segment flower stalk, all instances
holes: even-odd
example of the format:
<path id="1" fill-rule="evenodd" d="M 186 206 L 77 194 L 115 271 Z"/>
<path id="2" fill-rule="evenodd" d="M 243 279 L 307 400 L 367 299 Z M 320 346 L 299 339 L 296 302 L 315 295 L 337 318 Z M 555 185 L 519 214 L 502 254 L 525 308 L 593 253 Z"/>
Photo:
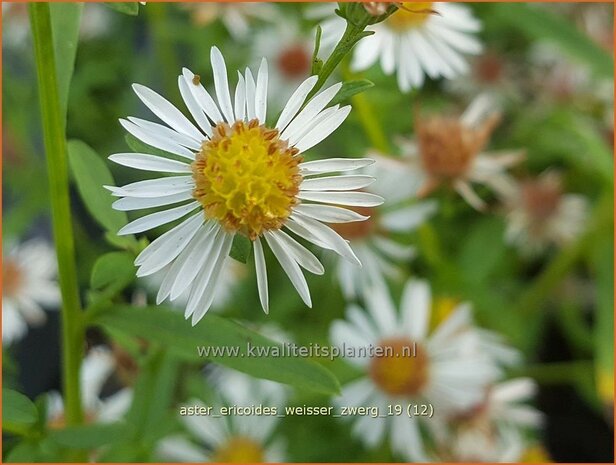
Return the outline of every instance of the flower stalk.
<path id="1" fill-rule="evenodd" d="M 75 250 L 70 207 L 67 147 L 62 113 L 59 100 L 57 74 L 55 62 L 50 10 L 49 3 L 30 3 L 29 10 L 37 72 L 43 134 L 48 170 L 53 233 L 58 263 L 58 270 L 62 302 L 62 313 L 63 392 L 67 425 L 75 425 L 83 422 L 79 378 L 80 365 L 83 353 L 84 335 L 75 260 Z"/>

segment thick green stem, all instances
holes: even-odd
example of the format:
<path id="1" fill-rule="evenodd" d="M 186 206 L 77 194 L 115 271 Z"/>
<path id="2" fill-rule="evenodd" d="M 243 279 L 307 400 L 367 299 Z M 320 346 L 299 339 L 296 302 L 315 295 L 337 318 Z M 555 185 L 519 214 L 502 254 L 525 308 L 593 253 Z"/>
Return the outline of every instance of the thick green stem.
<path id="1" fill-rule="evenodd" d="M 57 256 L 60 286 L 62 297 L 62 313 L 63 389 L 65 404 L 65 414 L 68 426 L 83 423 L 79 378 L 80 363 L 83 353 L 84 336 L 75 261 L 75 254 L 70 205 L 66 140 L 58 93 L 58 89 L 49 3 L 30 3 L 29 8 L 36 63 L 43 133 L 48 169 L 53 232 Z"/>

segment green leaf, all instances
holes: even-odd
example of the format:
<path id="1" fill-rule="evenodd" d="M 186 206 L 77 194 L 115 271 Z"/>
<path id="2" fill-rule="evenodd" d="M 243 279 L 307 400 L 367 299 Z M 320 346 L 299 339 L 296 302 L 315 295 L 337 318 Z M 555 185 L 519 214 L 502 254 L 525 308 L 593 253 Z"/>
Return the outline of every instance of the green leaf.
<path id="1" fill-rule="evenodd" d="M 122 289 L 132 282 L 135 277 L 135 272 L 133 262 L 134 260 L 132 254 L 125 252 L 110 252 L 98 258 L 93 268 L 91 278 L 91 288 L 97 290 L 101 290 L 112 285 L 116 292 Z"/>
<path id="2" fill-rule="evenodd" d="M 188 360 L 200 362 L 206 359 L 199 355 L 199 347 L 222 351 L 215 355 L 211 352 L 207 358 L 211 360 L 255 377 L 267 379 L 302 388 L 330 394 L 336 393 L 340 390 L 338 381 L 329 371 L 316 362 L 299 357 L 267 356 L 248 355 L 249 345 L 253 347 L 262 346 L 272 348 L 280 345 L 238 324 L 209 313 L 197 326 L 191 326 L 179 312 L 161 307 L 138 308 L 126 306 L 118 306 L 100 314 L 95 323 L 126 332 L 162 344 L 178 355 Z M 231 351 L 238 351 L 234 355 Z"/>
<path id="3" fill-rule="evenodd" d="M 252 241 L 245 236 L 240 234 L 236 234 L 233 239 L 232 246 L 230 251 L 229 256 L 238 261 L 242 263 L 246 263 L 251 253 L 252 247 Z"/>
<path id="4" fill-rule="evenodd" d="M 491 273 L 500 262 L 506 250 L 504 239 L 504 226 L 501 220 L 493 218 L 486 218 L 477 222 L 463 240 L 460 255 L 458 260 L 459 266 L 465 278 L 479 284 L 485 279 L 489 277 Z"/>
<path id="5" fill-rule="evenodd" d="M 82 141 L 72 139 L 68 144 L 68 154 L 71 171 L 81 197 L 86 207 L 94 219 L 106 230 L 114 234 L 127 223 L 126 213 L 112 209 L 113 198 L 109 192 L 102 186 L 107 185 L 115 185 L 114 180 L 106 164 L 95 151 Z M 124 243 L 134 242 L 134 238 L 126 236 Z"/>
<path id="6" fill-rule="evenodd" d="M 59 445 L 75 449 L 92 449 L 109 444 L 123 441 L 131 432 L 129 425 L 123 422 L 117 422 L 108 424 L 97 424 L 69 427 L 61 430 L 53 431 L 49 434 L 49 439 Z"/>
<path id="7" fill-rule="evenodd" d="M 134 16 L 138 15 L 139 9 L 139 2 L 106 2 L 105 5 L 110 8 L 121 13 L 128 15 Z"/>
<path id="8" fill-rule="evenodd" d="M 613 57 L 588 37 L 577 29 L 574 23 L 547 11 L 547 10 L 539 5 L 532 5 L 521 3 L 499 3 L 492 6 L 494 12 L 501 19 L 522 32 L 532 39 L 544 39 L 552 41 L 561 47 L 563 51 L 582 62 L 586 63 L 596 74 L 611 79 L 613 75 L 614 63 Z"/>
<path id="9" fill-rule="evenodd" d="M 11 425 L 11 429 L 18 428 L 26 428 L 36 423 L 38 417 L 38 413 L 35 405 L 28 397 L 16 391 L 7 388 L 3 388 L 2 393 L 2 414 L 3 430 L 7 425 Z"/>
<path id="10" fill-rule="evenodd" d="M 358 79 L 360 80 L 355 80 L 344 82 L 340 90 L 336 95 L 332 101 L 330 105 L 335 105 L 344 102 L 349 99 L 353 96 L 363 92 L 368 89 L 374 86 L 374 83 L 366 79 Z"/>
<path id="11" fill-rule="evenodd" d="M 54 54 L 56 63 L 57 81 L 60 106 L 63 122 L 66 122 L 67 107 L 70 84 L 74 69 L 75 58 L 78 44 L 80 23 L 81 15 L 83 7 L 83 3 L 55 2 L 49 4 L 53 34 L 54 48 Z"/>

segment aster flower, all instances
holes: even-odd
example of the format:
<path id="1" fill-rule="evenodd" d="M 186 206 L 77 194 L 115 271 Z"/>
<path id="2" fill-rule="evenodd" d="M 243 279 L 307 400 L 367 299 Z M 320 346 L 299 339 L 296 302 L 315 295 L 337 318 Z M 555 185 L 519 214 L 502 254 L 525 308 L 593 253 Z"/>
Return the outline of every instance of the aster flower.
<path id="1" fill-rule="evenodd" d="M 336 274 L 346 298 L 356 298 L 371 288 L 373 284 L 383 285 L 386 278 L 396 279 L 402 276 L 401 264 L 413 258 L 416 252 L 412 245 L 403 244 L 391 235 L 398 233 L 408 233 L 416 229 L 436 211 L 437 206 L 436 201 L 408 202 L 417 188 L 412 186 L 404 172 L 404 165 L 395 159 L 381 157 L 377 154 L 370 154 L 376 161 L 375 165 L 362 169 L 364 173 L 375 177 L 376 182 L 364 190 L 387 199 L 386 204 L 379 207 L 355 207 L 354 211 L 366 217 L 366 221 L 353 223 L 333 224 L 332 228 L 348 241 L 362 263 L 361 267 L 335 256 L 336 264 Z"/>
<path id="2" fill-rule="evenodd" d="M 40 239 L 34 239 L 19 245 L 9 246 L 3 257 L 2 335 L 3 345 L 8 345 L 24 337 L 27 332 L 28 326 L 42 325 L 46 320 L 46 315 L 43 307 L 52 308 L 57 308 L 61 300 L 59 288 L 56 278 L 57 274 L 57 266 L 55 252 L 50 245 Z"/>
<path id="3" fill-rule="evenodd" d="M 277 18 L 277 11 L 275 6 L 271 4 L 263 3 L 231 2 L 194 2 L 196 3 L 184 4 L 185 8 L 189 9 L 194 23 L 198 26 L 206 26 L 217 20 L 221 21 L 229 33 L 234 39 L 239 40 L 246 39 L 250 31 L 250 22 L 254 19 L 272 22 Z"/>
<path id="4" fill-rule="evenodd" d="M 433 116 L 426 118 L 418 116 L 415 123 L 416 137 L 415 141 L 401 140 L 403 155 L 408 163 L 409 174 L 420 181 L 421 186 L 416 194 L 420 197 L 426 196 L 443 184 L 453 187 L 472 207 L 481 210 L 485 208 L 485 203 L 473 190 L 470 183 L 481 183 L 493 189 L 501 195 L 511 191 L 513 182 L 506 173 L 506 169 L 522 160 L 524 152 L 520 150 L 510 150 L 498 152 L 484 152 L 484 147 L 488 144 L 490 135 L 498 123 L 500 116 L 492 107 L 492 99 L 484 94 L 474 100 L 460 118 Z"/>
<path id="5" fill-rule="evenodd" d="M 486 388 L 500 377 L 501 370 L 488 351 L 481 349 L 481 337 L 474 328 L 468 304 L 459 305 L 452 314 L 431 333 L 428 332 L 431 309 L 430 289 L 426 282 L 411 280 L 406 285 L 401 300 L 401 311 L 397 312 L 387 290 L 382 287 L 376 287 L 366 294 L 366 311 L 356 306 L 350 306 L 346 313 L 346 320 L 338 320 L 333 323 L 330 334 L 332 343 L 337 346 L 380 348 L 381 353 L 370 357 L 360 357 L 361 350 L 348 360 L 364 372 L 365 376 L 343 387 L 342 395 L 334 401 L 341 406 L 377 406 L 385 416 L 389 405 L 434 404 L 434 415 L 444 415 L 463 411 L 479 403 L 483 398 Z M 427 461 L 429 456 L 423 441 L 421 429 L 429 426 L 431 421 L 422 416 L 395 415 L 375 418 L 361 417 L 354 424 L 353 433 L 372 447 L 380 443 L 389 430 L 391 449 L 406 461 Z"/>
<path id="6" fill-rule="evenodd" d="M 266 123 L 268 70 L 266 60 L 262 61 L 255 81 L 250 70 L 238 74 L 238 83 L 233 100 L 229 89 L 225 62 L 219 50 L 213 46 L 211 56 L 217 103 L 200 83 L 200 78 L 185 68 L 178 80 L 181 94 L 198 127 L 156 92 L 135 83 L 133 87 L 140 99 L 169 127 L 135 118 L 120 121 L 125 129 L 145 143 L 175 155 L 182 160 L 145 154 L 123 153 L 109 156 L 116 163 L 142 170 L 180 174 L 137 182 L 121 187 L 106 186 L 115 196 L 122 197 L 112 205 L 119 210 L 137 210 L 153 207 L 167 207 L 162 211 L 150 214 L 133 221 L 120 230 L 118 234 L 133 234 L 153 229 L 192 214 L 188 218 L 151 243 L 137 258 L 138 276 L 150 275 L 170 265 L 157 296 L 158 304 L 169 297 L 172 302 L 190 288 L 185 314 L 195 324 L 205 315 L 215 296 L 221 270 L 229 254 L 234 237 L 239 233 L 252 241 L 260 300 L 264 311 L 268 311 L 268 290 L 263 238 L 278 260 L 306 305 L 311 306 L 309 288 L 300 267 L 320 275 L 325 271 L 316 257 L 283 229 L 299 236 L 316 245 L 334 251 L 355 263 L 359 261 L 345 240 L 323 222 L 362 221 L 364 217 L 339 205 L 371 207 L 381 204 L 383 199 L 375 195 L 356 191 L 372 183 L 373 178 L 365 175 L 339 175 L 330 173 L 350 171 L 372 164 L 372 160 L 337 158 L 304 162 L 302 154 L 331 134 L 348 117 L 350 106 L 325 108 L 342 86 L 336 84 L 319 93 L 302 108 L 305 98 L 316 83 L 317 76 L 309 77 L 296 89 L 274 125 Z"/>
<path id="7" fill-rule="evenodd" d="M 423 86 L 425 75 L 433 79 L 441 77 L 451 79 L 468 71 L 468 66 L 464 58 L 464 54 L 477 55 L 483 50 L 481 44 L 474 36 L 481 28 L 480 23 L 466 6 L 458 4 L 434 2 L 403 2 L 398 4 L 400 8 L 383 22 L 367 27 L 367 31 L 374 31 L 374 34 L 361 40 L 354 50 L 351 66 L 354 71 L 363 71 L 379 61 L 384 72 L 389 75 L 396 72 L 398 85 L 403 92 Z M 322 42 L 325 50 L 332 50 L 334 45 L 340 40 L 345 29 L 345 20 L 334 15 L 332 9 L 328 12 L 324 8 L 310 12 L 309 16 L 314 17 L 327 14 L 321 25 L 323 31 Z"/>
<path id="8" fill-rule="evenodd" d="M 128 410 L 132 401 L 133 391 L 129 388 L 124 388 L 103 399 L 101 395 L 104 385 L 115 370 L 116 366 L 113 355 L 106 347 L 95 347 L 88 352 L 83 362 L 80 377 L 81 395 L 85 418 L 88 423 L 106 423 L 120 419 Z M 55 391 L 48 394 L 47 403 L 48 425 L 52 428 L 65 428 L 64 406 L 62 396 Z"/>
<path id="9" fill-rule="evenodd" d="M 507 217 L 508 225 L 505 233 L 507 242 L 517 245 L 522 252 L 529 254 L 537 253 L 552 245 L 561 246 L 570 242 L 576 238 L 584 231 L 588 214 L 588 202 L 584 196 L 576 194 L 564 194 L 561 175 L 553 171 L 549 171 L 536 178 L 522 181 L 506 196 L 504 201 L 508 212 Z"/>
<path id="10" fill-rule="evenodd" d="M 488 389 L 484 400 L 469 410 L 451 418 L 445 423 L 439 424 L 436 444 L 442 460 L 461 462 L 518 462 L 530 446 L 526 437 L 527 432 L 539 428 L 542 422 L 542 414 L 527 403 L 535 396 L 536 384 L 529 378 L 518 378 L 496 384 Z"/>
<path id="11" fill-rule="evenodd" d="M 282 385 L 266 380 L 259 380 L 235 371 L 216 367 L 215 384 L 219 389 L 220 395 L 213 403 L 210 415 L 184 415 L 179 418 L 190 435 L 191 439 L 179 434 L 162 439 L 158 447 L 158 454 L 168 460 L 191 462 L 251 463 L 268 462 L 280 462 L 285 460 L 284 442 L 274 437 L 274 431 L 278 425 L 280 418 L 276 415 L 220 415 L 221 407 L 248 407 L 260 404 L 271 409 L 280 409 L 286 402 L 286 391 Z M 186 406 L 206 407 L 200 400 L 191 400 Z"/>

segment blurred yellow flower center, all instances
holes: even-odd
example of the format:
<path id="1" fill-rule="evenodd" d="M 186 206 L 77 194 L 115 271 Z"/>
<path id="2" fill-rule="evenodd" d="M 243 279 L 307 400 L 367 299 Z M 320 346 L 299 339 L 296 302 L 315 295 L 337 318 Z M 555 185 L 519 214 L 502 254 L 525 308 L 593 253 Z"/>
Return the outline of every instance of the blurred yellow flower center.
<path id="1" fill-rule="evenodd" d="M 235 437 L 232 438 L 215 451 L 212 460 L 213 462 L 224 463 L 260 463 L 264 462 L 264 453 L 262 447 L 252 439 L 243 437 Z"/>
<path id="2" fill-rule="evenodd" d="M 411 396 L 420 393 L 427 383 L 428 377 L 429 360 L 423 348 L 413 341 L 407 338 L 392 338 L 381 341 L 378 346 L 382 348 L 382 353 L 372 358 L 369 370 L 370 375 L 375 384 L 384 392 L 393 396 Z"/>
<path id="3" fill-rule="evenodd" d="M 406 30 L 422 26 L 428 18 L 430 14 L 433 14 L 432 9 L 433 2 L 403 2 L 399 5 L 399 9 L 388 18 L 386 23 L 391 28 L 395 30 Z"/>
<path id="4" fill-rule="evenodd" d="M 431 311 L 430 316 L 430 331 L 432 331 L 438 327 L 442 323 L 449 318 L 457 306 L 459 302 L 458 300 L 450 297 L 437 297 L 433 302 Z"/>
<path id="5" fill-rule="evenodd" d="M 21 267 L 13 260 L 9 259 L 5 259 L 3 263 L 3 272 L 2 276 L 3 280 L 3 295 L 10 297 L 16 296 L 23 283 L 23 273 Z"/>
<path id="6" fill-rule="evenodd" d="M 221 123 L 216 126 L 211 140 L 204 142 L 192 165 L 193 175 L 196 185 L 193 195 L 203 206 L 206 217 L 218 220 L 228 231 L 241 233 L 253 240 L 267 230 L 280 229 L 291 213 L 292 208 L 297 202 L 296 198 L 302 178 L 299 167 L 302 160 L 297 149 L 289 147 L 286 141 L 279 140 L 279 131 L 260 125 L 256 119 L 246 123 L 239 121 L 230 126 L 226 123 Z"/>
<path id="7" fill-rule="evenodd" d="M 417 119 L 416 127 L 420 157 L 424 170 L 435 179 L 454 179 L 465 175 L 475 158 L 485 146 L 492 132 L 500 119 L 499 115 L 495 114 L 485 119 L 483 123 L 474 127 L 465 126 L 458 118 L 434 117 L 426 119 Z"/>

